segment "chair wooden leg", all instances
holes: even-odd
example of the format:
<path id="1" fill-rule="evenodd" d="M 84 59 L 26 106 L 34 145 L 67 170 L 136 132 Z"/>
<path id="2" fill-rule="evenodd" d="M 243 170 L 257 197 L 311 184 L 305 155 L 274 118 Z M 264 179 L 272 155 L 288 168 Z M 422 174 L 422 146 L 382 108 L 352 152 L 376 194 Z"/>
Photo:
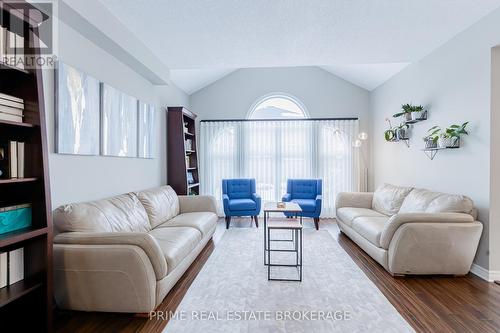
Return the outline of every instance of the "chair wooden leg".
<path id="1" fill-rule="evenodd" d="M 314 221 L 316 230 L 319 230 L 319 218 L 314 218 Z"/>
<path id="2" fill-rule="evenodd" d="M 258 216 L 253 216 L 254 221 L 255 219 L 255 224 L 258 229 Z"/>
<path id="3" fill-rule="evenodd" d="M 230 225 L 231 218 L 230 216 L 226 216 L 225 218 L 226 224 L 226 229 L 229 229 L 229 225 Z"/>

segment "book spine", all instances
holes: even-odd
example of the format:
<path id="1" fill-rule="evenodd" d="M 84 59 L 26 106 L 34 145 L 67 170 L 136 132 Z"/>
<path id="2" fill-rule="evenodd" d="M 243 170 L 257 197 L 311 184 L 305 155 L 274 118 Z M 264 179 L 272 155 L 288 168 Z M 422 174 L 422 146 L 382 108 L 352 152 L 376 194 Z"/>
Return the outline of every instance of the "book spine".
<path id="1" fill-rule="evenodd" d="M 7 252 L 3 252 L 1 253 L 0 254 L 0 288 L 6 287 L 8 283 L 8 254 Z"/>
<path id="2" fill-rule="evenodd" d="M 23 117 L 23 109 L 2 105 L 1 99 L 0 101 L 0 112 L 3 113 L 19 116 Z"/>
<path id="3" fill-rule="evenodd" d="M 18 116 L 10 114 L 0 112 L 0 120 L 12 121 L 13 122 L 22 123 L 23 121 L 23 120 L 22 116 Z"/>
<path id="4" fill-rule="evenodd" d="M 25 143 L 23 142 L 18 142 L 17 145 L 17 174 L 18 178 L 24 178 L 25 176 Z"/>
<path id="5" fill-rule="evenodd" d="M 24 62 L 25 64 L 24 49 L 24 37 L 19 35 L 16 35 L 16 58 L 16 67 L 21 69 L 25 69 Z"/>
<path id="6" fill-rule="evenodd" d="M 12 31 L 7 30 L 6 37 L 6 56 L 11 57 L 11 56 L 15 56 L 16 38 L 16 37 L 15 33 L 11 32 Z"/>
<path id="7" fill-rule="evenodd" d="M 6 47 L 7 31 L 5 27 L 0 27 L 0 62 L 2 62 L 4 61 L 3 57 L 4 58 L 6 54 Z"/>
<path id="8" fill-rule="evenodd" d="M 9 158 L 10 164 L 10 178 L 16 178 L 18 177 L 17 172 L 18 165 L 17 150 L 17 142 L 15 141 L 10 141 L 9 144 L 10 145 L 9 150 L 10 154 Z"/>
<path id="9" fill-rule="evenodd" d="M 11 285 L 24 279 L 24 248 L 20 248 L 9 252 L 8 260 L 9 264 L 9 277 L 8 281 L 10 286 Z"/>
<path id="10" fill-rule="evenodd" d="M 1 105 L 5 106 L 20 109 L 24 109 L 24 103 L 15 102 L 7 99 L 4 99 L 0 97 L 0 107 Z"/>
<path id="11" fill-rule="evenodd" d="M 0 93 L 0 98 L 3 99 L 8 100 L 19 103 L 24 104 L 24 100 L 20 98 L 19 98 L 9 95 L 2 93 Z"/>

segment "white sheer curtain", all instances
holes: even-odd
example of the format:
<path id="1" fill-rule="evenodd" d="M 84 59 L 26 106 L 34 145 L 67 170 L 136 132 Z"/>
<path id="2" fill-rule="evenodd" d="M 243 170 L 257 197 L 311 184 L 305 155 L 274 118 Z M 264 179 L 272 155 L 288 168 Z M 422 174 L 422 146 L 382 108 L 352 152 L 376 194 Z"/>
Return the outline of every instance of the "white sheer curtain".
<path id="1" fill-rule="evenodd" d="M 247 177 L 256 179 L 257 191 L 262 197 L 263 201 L 279 201 L 286 190 L 286 179 L 291 178 L 323 178 L 323 198 L 322 217 L 335 217 L 335 197 L 341 191 L 357 191 L 358 175 L 358 150 L 352 146 L 358 132 L 358 120 L 275 120 L 271 121 L 206 121 L 201 123 L 200 150 L 201 193 L 213 195 L 218 199 L 222 197 L 221 180 L 225 178 Z"/>

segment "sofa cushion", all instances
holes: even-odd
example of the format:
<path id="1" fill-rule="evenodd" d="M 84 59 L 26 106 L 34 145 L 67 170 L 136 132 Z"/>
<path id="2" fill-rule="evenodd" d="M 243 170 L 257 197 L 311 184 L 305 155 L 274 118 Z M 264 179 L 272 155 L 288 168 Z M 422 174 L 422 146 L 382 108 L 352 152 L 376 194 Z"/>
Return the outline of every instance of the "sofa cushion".
<path id="1" fill-rule="evenodd" d="M 291 202 L 297 203 L 301 208 L 304 212 L 314 212 L 316 209 L 316 200 L 314 199 L 292 199 Z"/>
<path id="2" fill-rule="evenodd" d="M 448 194 L 442 193 L 431 201 L 427 208 L 424 212 L 431 213 L 438 213 L 442 212 L 451 213 L 462 213 L 474 215 L 473 214 L 474 205 L 472 200 L 466 196 L 455 194 Z"/>
<path id="3" fill-rule="evenodd" d="M 385 217 L 387 216 L 371 209 L 363 208 L 348 207 L 344 207 L 337 210 L 337 218 L 349 226 L 351 226 L 354 219 L 358 217 Z"/>
<path id="4" fill-rule="evenodd" d="M 156 228 L 173 227 L 191 227 L 196 229 L 201 232 L 203 237 L 205 236 L 215 228 L 217 224 L 218 218 L 216 214 L 209 212 L 193 212 L 189 213 L 185 213 L 178 215 L 172 219 L 171 219 L 160 225 Z"/>
<path id="5" fill-rule="evenodd" d="M 140 201 L 144 207 L 148 215 L 151 228 L 154 228 L 158 225 L 174 217 L 179 214 L 179 203 L 177 195 L 169 185 L 141 191 L 136 193 Z"/>
<path id="6" fill-rule="evenodd" d="M 402 187 L 396 186 L 389 184 L 385 184 L 381 186 L 374 192 L 372 204 L 373 209 L 383 214 L 391 216 L 397 214 L 404 200 L 413 188 L 409 187 Z"/>
<path id="7" fill-rule="evenodd" d="M 177 266 L 198 244 L 201 240 L 201 232 L 194 228 L 188 227 L 170 227 L 168 228 L 157 228 L 150 231 L 150 235 L 157 241 L 165 257 L 167 264 L 168 273 L 172 272 Z"/>
<path id="8" fill-rule="evenodd" d="M 408 213 L 425 212 L 430 203 L 439 196 L 442 194 L 440 193 L 431 191 L 424 189 L 415 188 L 407 195 L 403 202 L 399 211 L 399 213 Z"/>
<path id="9" fill-rule="evenodd" d="M 380 238 L 385 226 L 389 219 L 388 215 L 381 217 L 356 217 L 352 223 L 352 228 L 359 234 L 375 246 L 380 247 Z"/>
<path id="10" fill-rule="evenodd" d="M 151 229 L 146 211 L 134 193 L 129 193 L 110 198 L 90 202 L 69 204 L 61 206 L 54 211 L 54 224 L 57 232 L 146 232 Z"/>
<path id="11" fill-rule="evenodd" d="M 232 211 L 238 211 L 255 210 L 256 208 L 256 202 L 251 199 L 246 198 L 242 198 L 240 199 L 230 199 L 229 202 L 229 209 Z"/>

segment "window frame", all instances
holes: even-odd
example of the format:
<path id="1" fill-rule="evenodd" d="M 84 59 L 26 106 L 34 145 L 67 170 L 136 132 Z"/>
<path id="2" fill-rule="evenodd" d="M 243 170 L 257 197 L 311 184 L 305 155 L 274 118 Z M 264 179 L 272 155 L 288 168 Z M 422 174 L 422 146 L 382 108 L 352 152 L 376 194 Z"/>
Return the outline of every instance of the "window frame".
<path id="1" fill-rule="evenodd" d="M 260 97 L 253 103 L 247 113 L 246 118 L 248 120 L 278 120 L 289 119 L 294 120 L 294 119 L 298 120 L 309 119 L 310 117 L 309 113 L 305 105 L 301 100 L 294 96 L 290 94 L 281 92 L 273 92 Z M 286 117 L 278 118 L 269 118 L 271 119 L 263 118 L 254 118 L 252 117 L 258 106 L 265 101 L 274 98 L 281 98 L 286 99 L 297 105 L 302 112 L 304 116 L 303 118 L 290 118 Z"/>

